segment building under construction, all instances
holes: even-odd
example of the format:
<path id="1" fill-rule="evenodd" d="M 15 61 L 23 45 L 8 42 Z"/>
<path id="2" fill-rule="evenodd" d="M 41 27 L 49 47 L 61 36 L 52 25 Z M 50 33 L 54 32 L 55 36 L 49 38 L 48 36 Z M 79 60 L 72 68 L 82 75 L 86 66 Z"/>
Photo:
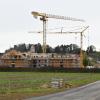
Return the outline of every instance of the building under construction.
<path id="1" fill-rule="evenodd" d="M 75 54 L 67 54 L 63 55 L 54 53 L 36 53 L 29 51 L 31 52 L 22 53 L 15 50 L 12 50 L 4 54 L 3 55 L 0 59 L 0 66 L 3 67 L 1 66 L 8 67 L 26 67 L 33 68 L 48 67 L 56 67 L 71 68 L 76 68 L 80 67 L 80 59 L 79 55 Z"/>

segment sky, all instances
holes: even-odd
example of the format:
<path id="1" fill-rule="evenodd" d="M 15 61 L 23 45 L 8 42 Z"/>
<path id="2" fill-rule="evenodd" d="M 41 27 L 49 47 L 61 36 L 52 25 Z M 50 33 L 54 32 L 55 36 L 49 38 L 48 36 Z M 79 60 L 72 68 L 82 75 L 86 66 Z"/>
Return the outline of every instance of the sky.
<path id="1" fill-rule="evenodd" d="M 100 41 L 99 36 L 100 38 L 99 32 L 100 34 L 100 28 L 99 30 L 100 24 L 100 15 L 99 11 L 100 7 L 100 1 L 98 0 L 0 0 L 0 52 L 3 52 L 16 44 L 25 43 L 27 44 L 32 43 L 32 44 L 41 43 L 42 45 L 42 34 L 33 33 L 29 33 L 29 31 L 38 31 L 42 30 L 43 26 L 42 25 L 42 21 L 39 20 L 39 18 L 35 20 L 31 14 L 32 11 L 43 12 L 43 13 L 59 15 L 64 16 L 68 16 L 81 19 L 84 19 L 85 21 L 84 23 L 82 22 L 69 21 L 52 19 L 48 19 L 47 29 L 49 29 L 47 31 L 58 28 L 60 29 L 56 31 L 60 31 L 62 27 L 65 27 L 65 29 L 69 29 L 70 27 L 83 26 L 88 26 L 89 24 L 89 29 L 84 33 L 83 46 L 84 49 L 90 45 L 94 45 L 97 49 L 98 50 L 100 50 L 100 46 L 99 45 Z M 77 43 L 79 46 L 80 44 L 80 36 L 78 33 L 77 35 L 75 34 L 63 35 L 55 34 L 53 35 L 47 35 L 47 44 L 48 44 L 53 47 L 62 44 L 66 44 Z"/>

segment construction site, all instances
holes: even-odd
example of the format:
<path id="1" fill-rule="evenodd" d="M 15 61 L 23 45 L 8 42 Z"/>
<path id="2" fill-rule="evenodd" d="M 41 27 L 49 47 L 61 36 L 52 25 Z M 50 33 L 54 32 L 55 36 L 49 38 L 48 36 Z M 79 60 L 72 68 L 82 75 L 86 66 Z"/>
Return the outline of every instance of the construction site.
<path id="1" fill-rule="evenodd" d="M 14 50 L 12 50 L 3 54 L 0 58 L 0 66 L 3 67 L 1 66 L 8 67 L 25 67 L 32 68 L 49 67 L 47 66 L 51 67 L 55 67 L 68 68 L 84 68 L 83 63 L 83 36 L 84 32 L 88 29 L 89 26 L 86 26 L 82 27 L 80 31 L 61 31 L 63 30 L 56 32 L 47 32 L 47 25 L 46 25 L 48 20 L 50 19 L 65 20 L 75 21 L 84 22 L 82 23 L 86 22 L 84 20 L 70 17 L 54 15 L 51 14 L 41 13 L 33 11 L 32 13 L 31 13 L 34 18 L 38 18 L 38 16 L 43 23 L 43 30 L 41 31 L 36 32 L 32 31 L 34 32 L 28 32 L 31 33 L 36 33 L 43 34 L 43 44 L 42 49 L 43 53 L 36 53 L 34 49 L 34 44 L 31 48 L 29 52 L 24 52 L 24 53 Z M 46 39 L 46 35 L 49 34 L 63 34 L 61 35 L 66 34 L 79 34 L 80 36 L 80 55 L 76 54 L 63 54 L 51 53 L 47 53 L 46 50 L 47 46 Z"/>

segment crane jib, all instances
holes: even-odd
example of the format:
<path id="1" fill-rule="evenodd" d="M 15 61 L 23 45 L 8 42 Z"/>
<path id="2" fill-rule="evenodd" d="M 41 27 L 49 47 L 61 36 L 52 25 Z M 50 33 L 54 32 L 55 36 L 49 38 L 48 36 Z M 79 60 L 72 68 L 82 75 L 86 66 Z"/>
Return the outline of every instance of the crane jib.
<path id="1" fill-rule="evenodd" d="M 84 22 L 86 20 L 80 19 L 69 17 L 57 15 L 49 14 L 36 12 L 35 13 L 33 10 L 32 15 L 36 17 L 39 16 L 41 16 L 47 18 L 53 18 L 58 19 L 69 20 L 76 21 L 80 21 Z"/>

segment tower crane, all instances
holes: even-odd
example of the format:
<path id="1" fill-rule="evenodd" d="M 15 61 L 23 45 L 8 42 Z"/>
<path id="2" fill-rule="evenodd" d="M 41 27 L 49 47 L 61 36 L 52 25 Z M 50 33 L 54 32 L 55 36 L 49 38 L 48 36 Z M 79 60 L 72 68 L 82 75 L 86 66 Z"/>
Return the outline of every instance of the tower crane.
<path id="1" fill-rule="evenodd" d="M 80 67 L 83 68 L 84 68 L 83 63 L 83 34 L 85 30 L 88 30 L 86 29 L 90 27 L 88 26 L 86 26 L 86 28 L 85 26 L 83 30 L 79 32 L 80 31 L 74 32 L 61 32 L 65 34 L 67 33 L 71 33 L 69 34 L 74 33 L 76 33 L 74 34 L 80 33 Z M 58 31 L 58 33 L 59 33 L 59 32 Z"/>
<path id="2" fill-rule="evenodd" d="M 83 63 L 83 35 L 84 31 L 86 31 L 88 27 L 89 29 L 89 26 L 87 26 L 85 27 L 84 28 L 82 31 L 68 31 L 62 32 L 64 31 L 58 32 L 48 32 L 48 34 L 74 34 L 72 33 L 76 34 L 80 34 L 80 67 L 83 68 L 84 68 Z M 40 34 L 44 32 L 43 31 L 33 32 L 35 31 L 31 32 L 28 33 L 38 33 Z"/>
<path id="3" fill-rule="evenodd" d="M 43 53 L 46 53 L 46 23 L 48 19 L 48 18 L 61 19 L 65 20 L 78 21 L 84 22 L 84 20 L 75 18 L 62 16 L 50 14 L 42 13 L 33 11 L 33 12 L 30 13 L 32 14 L 34 18 L 40 17 L 40 20 L 44 21 L 43 22 Z"/>

